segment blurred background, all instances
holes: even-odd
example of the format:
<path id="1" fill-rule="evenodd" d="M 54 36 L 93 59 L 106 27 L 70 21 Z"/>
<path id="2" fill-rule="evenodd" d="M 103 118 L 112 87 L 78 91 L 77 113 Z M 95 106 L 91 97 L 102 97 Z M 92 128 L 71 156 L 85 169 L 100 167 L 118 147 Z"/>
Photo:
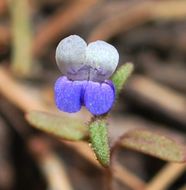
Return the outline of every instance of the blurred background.
<path id="1" fill-rule="evenodd" d="M 31 127 L 25 119 L 25 114 L 31 110 L 42 110 L 54 113 L 57 112 L 53 98 L 53 85 L 56 79 L 61 75 L 55 62 L 55 48 L 61 39 L 72 34 L 77 34 L 89 42 L 97 40 L 105 40 L 116 47 L 120 55 L 120 65 L 130 61 L 135 64 L 135 70 L 120 96 L 110 116 L 110 138 L 112 143 L 128 129 L 137 128 L 147 128 L 170 136 L 181 143 L 186 143 L 186 4 L 186 0 L 79 0 L 0 0 L 0 190 L 96 190 L 102 190 L 105 182 L 103 171 L 98 164 L 88 145 L 82 142 L 74 142 L 61 141 Z M 161 160 L 132 151 L 120 148 L 115 156 L 116 161 L 113 184 L 115 190 L 136 190 L 140 189 L 157 190 L 165 189 L 172 190 L 186 190 L 186 167 L 176 168 Z M 83 117 L 87 122 L 90 116 L 87 110 L 83 109 L 73 117 Z M 161 176 L 161 172 L 166 170 L 166 175 L 170 174 L 168 182 L 165 182 L 167 176 Z M 68 115 L 61 113 L 61 117 Z"/>

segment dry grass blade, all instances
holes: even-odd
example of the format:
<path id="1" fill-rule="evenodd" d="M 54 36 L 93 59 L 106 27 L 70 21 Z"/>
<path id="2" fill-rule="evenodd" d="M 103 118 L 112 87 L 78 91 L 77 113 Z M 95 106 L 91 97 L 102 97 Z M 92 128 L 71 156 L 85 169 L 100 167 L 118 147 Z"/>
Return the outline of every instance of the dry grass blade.
<path id="1" fill-rule="evenodd" d="M 114 163 L 114 169 L 113 167 L 114 173 L 115 178 L 121 182 L 126 185 L 130 188 L 134 190 L 140 190 L 144 189 L 144 188 L 146 184 L 138 177 L 134 175 L 136 174 L 134 174 L 128 170 L 123 166 L 122 166 L 118 163 Z"/>
<path id="2" fill-rule="evenodd" d="M 181 94 L 169 88 L 154 81 L 149 78 L 138 75 L 134 76 L 133 76 L 129 83 L 127 91 L 135 100 L 140 102 L 144 104 L 145 105 L 157 110 L 161 113 L 163 112 L 163 113 L 171 118 L 173 118 L 183 124 L 186 124 L 186 116 L 185 118 L 186 112 L 186 101 L 185 97 Z M 137 95 L 138 99 L 135 99 Z"/>
<path id="3" fill-rule="evenodd" d="M 8 28 L 4 26 L 0 26 L 0 44 L 4 45 L 8 45 L 8 43 L 10 40 L 10 32 Z"/>
<path id="4" fill-rule="evenodd" d="M 38 32 L 34 41 L 33 48 L 34 55 L 39 55 L 44 48 L 59 37 L 62 36 L 79 22 L 80 22 L 82 17 L 99 1 L 95 0 L 91 0 L 89 1 L 83 0 L 79 0 L 77 1 L 76 1 L 65 10 L 61 10 L 53 15 L 47 22 L 47 23 L 42 25 L 39 32 Z"/>
<path id="5" fill-rule="evenodd" d="M 149 18 L 150 14 L 150 13 L 144 10 L 148 10 L 150 4 L 148 2 L 146 3 L 141 3 L 136 6 L 136 5 L 133 7 L 129 9 L 125 8 L 127 10 L 122 11 L 122 13 L 116 15 L 108 18 L 97 26 L 90 34 L 88 40 L 89 41 L 94 41 L 99 39 L 103 40 L 107 40 L 111 37 L 115 35 L 119 32 L 121 31 L 128 30 L 133 27 L 139 25 L 146 22 L 145 18 Z"/>
<path id="6" fill-rule="evenodd" d="M 186 17 L 186 2 L 184 1 L 144 1 L 139 3 L 133 4 L 135 5 L 130 8 L 126 9 L 126 7 L 124 11 L 118 11 L 119 13 L 111 16 L 97 26 L 91 33 L 89 37 L 89 41 L 94 41 L 98 39 L 107 40 L 119 33 L 121 32 L 130 30 L 130 29 L 147 22 L 152 20 L 161 19 L 170 19 L 168 20 L 177 19 L 181 19 Z"/>
<path id="7" fill-rule="evenodd" d="M 32 56 L 31 48 L 32 44 L 32 34 L 29 10 L 29 4 L 28 0 L 12 0 L 9 2 L 10 12 L 11 10 L 12 30 L 13 49 L 12 62 L 12 69 L 14 72 L 18 77 L 26 77 L 30 76 L 31 72 Z"/>
<path id="8" fill-rule="evenodd" d="M 186 190 L 186 185 L 185 185 L 178 190 Z"/>
<path id="9" fill-rule="evenodd" d="M 145 189 L 146 190 L 164 190 L 168 188 L 185 170 L 186 172 L 186 164 L 168 163 L 154 178 L 150 181 Z"/>
<path id="10" fill-rule="evenodd" d="M 5 13 L 7 9 L 7 1 L 5 0 L 1 0 L 0 3 L 0 15 Z"/>
<path id="11" fill-rule="evenodd" d="M 36 35 L 35 39 L 33 41 L 32 51 L 35 56 L 38 56 L 43 53 L 43 50 L 52 42 L 61 36 L 62 36 L 72 28 L 79 22 L 80 22 L 82 17 L 99 1 L 95 0 L 92 0 L 88 1 L 84 0 L 78 0 L 64 10 L 60 10 L 54 14 L 51 18 L 49 18 L 45 24 L 41 24 L 40 29 Z M 2 34 L 4 34 L 5 38 L 4 37 L 0 37 L 0 41 L 4 42 L 4 40 L 7 44 L 10 38 L 10 33 L 3 29 L 2 27 Z M 17 36 L 15 40 L 19 38 L 24 36 L 22 32 L 20 32 L 20 27 L 15 27 L 15 30 L 13 30 L 13 34 Z M 16 42 L 19 40 L 15 41 L 15 45 L 17 44 L 19 50 L 22 47 L 20 43 Z M 14 15 L 15 24 L 18 24 L 18 21 L 17 21 L 15 16 Z M 11 6 L 14 6 L 12 2 L 10 2 Z M 25 19 L 24 15 L 23 17 L 22 15 L 21 19 Z M 18 19 L 20 24 L 21 24 L 20 19 Z M 23 62 L 21 61 L 26 59 L 23 59 L 19 62 Z M 20 14 L 16 15 L 19 16 Z M 26 51 L 25 49 L 22 50 Z M 21 54 L 24 55 L 24 53 Z M 21 9 L 20 7 L 19 10 Z M 20 39 L 19 42 L 21 41 Z"/>
<path id="12" fill-rule="evenodd" d="M 47 180 L 48 184 L 48 189 L 55 190 L 53 189 L 60 190 L 72 190 L 73 188 L 70 183 L 69 178 L 67 175 L 66 169 L 64 164 L 62 160 L 57 155 L 47 144 L 46 142 L 38 137 L 37 137 L 30 139 L 30 141 L 28 142 L 28 146 L 38 163 L 38 164 Z"/>
<path id="13" fill-rule="evenodd" d="M 4 96 L 11 102 L 23 111 L 25 112 L 30 111 L 34 109 L 37 110 L 44 111 L 48 110 L 46 106 L 45 105 L 39 97 L 35 90 L 30 87 L 27 86 L 20 83 L 14 78 L 10 76 L 10 74 L 7 69 L 5 69 L 2 65 L 0 68 L 0 93 Z"/>

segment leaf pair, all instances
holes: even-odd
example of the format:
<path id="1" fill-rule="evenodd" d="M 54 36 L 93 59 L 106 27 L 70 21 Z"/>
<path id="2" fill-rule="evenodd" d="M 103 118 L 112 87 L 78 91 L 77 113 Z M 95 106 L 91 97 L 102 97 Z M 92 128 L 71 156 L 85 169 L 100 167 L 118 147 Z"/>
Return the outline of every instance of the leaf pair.
<path id="1" fill-rule="evenodd" d="M 186 149 L 181 145 L 176 142 L 170 138 L 160 134 L 155 133 L 150 131 L 139 129 L 129 131 L 124 134 L 120 140 L 120 145 L 126 148 L 141 152 L 150 155 L 167 161 L 182 162 L 186 161 Z M 60 139 L 76 141 L 81 140 L 88 140 L 89 135 L 88 132 L 88 127 L 81 121 L 79 119 L 65 118 L 51 114 L 37 111 L 32 111 L 26 115 L 26 118 L 29 123 L 36 128 L 42 131 L 55 136 Z M 100 120 L 95 122 L 90 127 L 90 132 L 95 135 L 92 142 L 97 150 L 100 163 L 105 166 L 109 164 L 109 149 L 106 143 L 103 139 L 105 139 L 104 136 L 107 136 L 107 131 L 102 130 L 106 128 L 105 123 Z M 101 146 L 106 146 L 107 148 L 103 150 L 100 149 Z M 94 130 L 99 131 L 99 133 L 94 133 Z"/>

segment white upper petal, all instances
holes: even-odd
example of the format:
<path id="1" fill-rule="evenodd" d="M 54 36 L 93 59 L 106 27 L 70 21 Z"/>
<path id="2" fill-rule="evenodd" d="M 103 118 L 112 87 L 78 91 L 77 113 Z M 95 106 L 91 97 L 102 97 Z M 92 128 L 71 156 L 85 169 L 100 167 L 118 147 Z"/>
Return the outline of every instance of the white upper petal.
<path id="1" fill-rule="evenodd" d="M 57 47 L 56 52 L 56 61 L 59 68 L 62 73 L 65 74 L 78 71 L 81 68 L 84 63 L 86 50 L 87 45 L 85 41 L 80 37 L 76 35 L 72 35 L 68 37 L 61 40 Z"/>
<path id="2" fill-rule="evenodd" d="M 104 79 L 104 80 L 109 78 L 115 70 L 118 64 L 119 59 L 119 55 L 118 52 L 115 47 L 103 41 L 97 41 L 90 43 L 86 49 L 86 56 L 85 65 L 87 65 L 87 64 L 91 66 L 91 68 L 97 71 L 97 76 L 95 77 L 101 77 L 100 80 Z"/>
<path id="3" fill-rule="evenodd" d="M 103 81 L 109 78 L 115 70 L 118 64 L 119 59 L 119 55 L 115 47 L 103 41 L 99 41 L 93 42 L 91 43 L 87 46 L 86 42 L 80 37 L 76 35 L 72 35 L 62 40 L 58 45 L 56 51 L 56 61 L 58 66 L 62 73 L 68 77 L 69 79 L 76 80 L 86 80 L 99 81 Z"/>

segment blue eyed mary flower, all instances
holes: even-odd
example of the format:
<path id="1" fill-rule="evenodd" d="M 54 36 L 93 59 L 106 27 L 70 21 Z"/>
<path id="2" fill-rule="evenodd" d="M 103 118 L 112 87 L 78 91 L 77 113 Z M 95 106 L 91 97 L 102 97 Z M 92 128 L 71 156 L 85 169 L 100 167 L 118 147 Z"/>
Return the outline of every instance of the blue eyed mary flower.
<path id="1" fill-rule="evenodd" d="M 72 35 L 62 40 L 61 40 L 57 47 L 56 52 L 56 61 L 58 66 L 60 70 L 64 76 L 59 77 L 56 82 L 54 87 L 55 95 L 55 101 L 58 108 L 63 111 L 71 113 L 79 111 L 81 108 L 81 106 L 85 106 L 93 115 L 99 115 L 107 113 L 110 110 L 115 99 L 115 90 L 112 81 L 108 80 L 115 70 L 117 66 L 119 59 L 119 55 L 116 49 L 111 45 L 103 41 L 96 41 L 88 44 L 80 37 L 76 35 Z"/>

